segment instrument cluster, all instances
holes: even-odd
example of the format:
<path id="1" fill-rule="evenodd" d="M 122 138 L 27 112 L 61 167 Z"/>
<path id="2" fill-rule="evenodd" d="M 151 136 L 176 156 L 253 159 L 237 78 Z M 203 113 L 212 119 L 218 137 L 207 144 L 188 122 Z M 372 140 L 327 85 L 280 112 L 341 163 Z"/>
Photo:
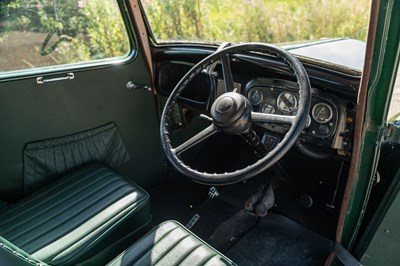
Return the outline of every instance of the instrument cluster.
<path id="1" fill-rule="evenodd" d="M 298 108 L 298 95 L 297 90 L 289 86 L 281 86 L 274 84 L 269 85 L 263 84 L 254 84 L 249 86 L 248 85 L 244 93 L 252 105 L 255 112 L 260 112 L 272 114 L 287 115 L 295 115 Z M 338 113 L 336 105 L 327 96 L 315 94 L 315 90 L 314 89 L 310 112 L 303 133 L 309 136 L 316 137 L 320 139 L 329 138 L 334 135 L 338 118 Z M 289 125 L 259 124 L 263 127 L 275 132 L 284 133 L 288 130 Z"/>

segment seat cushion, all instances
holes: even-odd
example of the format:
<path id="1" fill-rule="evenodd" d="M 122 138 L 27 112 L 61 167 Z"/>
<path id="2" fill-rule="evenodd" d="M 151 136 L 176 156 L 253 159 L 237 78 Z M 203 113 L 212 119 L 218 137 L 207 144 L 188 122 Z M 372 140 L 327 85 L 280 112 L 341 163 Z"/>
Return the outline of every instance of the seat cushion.
<path id="1" fill-rule="evenodd" d="M 177 265 L 188 265 L 192 266 L 199 265 L 235 265 L 233 262 L 207 244 L 176 221 L 167 221 L 152 230 L 141 239 L 122 253 L 106 266 L 150 265 L 164 265 L 168 266 Z"/>
<path id="2" fill-rule="evenodd" d="M 113 257 L 126 247 L 125 242 L 134 240 L 135 235 L 150 223 L 151 217 L 148 194 L 138 186 L 109 167 L 100 163 L 92 163 L 62 178 L 51 185 L 40 190 L 14 205 L 7 208 L 0 215 L 0 235 L 16 246 L 39 260 L 52 265 L 65 264 L 69 265 L 81 262 L 94 255 L 105 254 L 102 259 Z"/>

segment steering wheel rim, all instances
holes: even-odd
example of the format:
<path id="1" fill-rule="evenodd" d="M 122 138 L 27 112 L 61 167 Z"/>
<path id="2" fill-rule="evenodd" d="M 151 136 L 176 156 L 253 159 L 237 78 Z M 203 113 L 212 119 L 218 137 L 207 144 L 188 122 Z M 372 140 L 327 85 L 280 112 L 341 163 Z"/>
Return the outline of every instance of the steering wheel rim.
<path id="1" fill-rule="evenodd" d="M 193 67 L 179 82 L 171 93 L 164 107 L 160 123 L 160 134 L 162 147 L 169 162 L 181 173 L 189 177 L 196 182 L 211 185 L 222 185 L 236 183 L 250 178 L 266 170 L 274 164 L 285 155 L 294 144 L 303 129 L 310 109 L 311 101 L 311 88 L 308 76 L 303 66 L 298 59 L 288 52 L 282 49 L 272 45 L 260 43 L 245 43 L 228 47 L 218 51 L 208 56 Z M 269 123 L 290 123 L 291 127 L 282 140 L 268 153 L 263 157 L 254 163 L 243 168 L 232 172 L 218 173 L 212 173 L 202 172 L 192 168 L 184 163 L 178 156 L 181 151 L 187 147 L 180 148 L 183 144 L 175 148 L 172 147 L 169 135 L 168 126 L 173 108 L 182 92 L 193 79 L 202 71 L 212 64 L 220 61 L 222 64 L 224 80 L 226 92 L 216 99 L 213 104 L 214 114 L 216 109 L 231 109 L 214 105 L 219 99 L 230 104 L 231 100 L 223 100 L 231 97 L 235 103 L 235 94 L 227 89 L 229 85 L 233 91 L 233 80 L 230 72 L 229 55 L 250 52 L 257 52 L 266 53 L 281 59 L 288 65 L 290 70 L 296 79 L 299 90 L 299 98 L 297 112 L 294 116 L 273 115 L 269 115 L 261 113 L 253 112 L 250 104 L 247 99 L 239 99 L 242 103 L 237 110 L 247 108 L 242 115 L 244 120 L 250 121 L 250 128 L 253 123 L 266 122 L 267 118 Z M 194 137 L 198 138 L 191 144 L 192 146 L 219 131 L 225 131 L 213 115 L 213 121 L 211 125 Z M 234 129 L 230 134 L 238 134 Z"/>

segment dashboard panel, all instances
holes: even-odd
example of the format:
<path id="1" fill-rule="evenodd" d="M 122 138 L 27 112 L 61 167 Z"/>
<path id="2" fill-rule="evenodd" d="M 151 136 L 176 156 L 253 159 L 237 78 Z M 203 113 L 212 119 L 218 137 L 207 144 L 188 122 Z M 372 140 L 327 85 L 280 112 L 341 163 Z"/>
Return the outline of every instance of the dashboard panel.
<path id="1" fill-rule="evenodd" d="M 304 65 L 309 76 L 312 88 L 312 100 L 307 123 L 299 139 L 305 143 L 314 144 L 325 149 L 336 150 L 338 154 L 346 156 L 350 154 L 352 147 L 352 136 L 354 128 L 356 90 L 361 77 L 326 69 Z M 292 115 L 296 113 L 298 106 L 298 90 L 297 85 L 288 71 L 281 63 L 272 58 L 255 57 L 235 58 L 230 62 L 235 85 L 243 95 L 249 99 L 255 112 L 273 113 L 283 115 Z M 157 89 L 161 95 L 168 96 L 177 83 L 198 60 L 204 57 L 207 53 L 200 49 L 198 55 L 191 50 L 193 58 L 188 58 L 185 49 L 170 49 L 156 54 L 158 61 L 156 70 L 158 78 Z M 208 75 L 200 73 L 188 86 L 179 99 L 183 107 L 198 112 L 207 114 L 209 96 L 211 83 Z M 287 132 L 289 126 L 282 124 L 256 124 L 264 132 L 278 137 Z M 216 86 L 218 87 L 223 84 L 221 67 L 217 65 L 215 72 Z"/>
<path id="2" fill-rule="evenodd" d="M 259 112 L 283 115 L 295 115 L 298 107 L 298 91 L 296 83 L 284 80 L 270 79 L 255 79 L 248 83 L 242 93 L 248 98 L 255 112 Z M 312 100 L 308 118 L 302 134 L 317 140 L 313 141 L 324 145 L 331 145 L 335 134 L 338 123 L 340 99 L 333 97 L 327 93 L 321 92 L 314 88 L 312 91 Z M 270 131 L 283 134 L 288 131 L 290 125 L 278 124 L 259 124 L 259 126 L 267 129 Z"/>

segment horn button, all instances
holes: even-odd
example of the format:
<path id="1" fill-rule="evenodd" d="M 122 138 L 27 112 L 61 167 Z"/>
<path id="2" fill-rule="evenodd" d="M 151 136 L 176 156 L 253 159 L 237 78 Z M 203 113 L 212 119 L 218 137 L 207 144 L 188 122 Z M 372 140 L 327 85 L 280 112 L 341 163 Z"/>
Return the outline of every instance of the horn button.
<path id="1" fill-rule="evenodd" d="M 216 127 L 221 130 L 228 133 L 236 134 L 240 134 L 246 132 L 250 128 L 251 124 L 250 120 L 250 116 L 252 109 L 251 105 L 246 97 L 238 93 L 234 92 L 225 93 L 216 99 L 213 104 L 211 110 L 211 114 L 213 118 L 213 122 Z"/>

